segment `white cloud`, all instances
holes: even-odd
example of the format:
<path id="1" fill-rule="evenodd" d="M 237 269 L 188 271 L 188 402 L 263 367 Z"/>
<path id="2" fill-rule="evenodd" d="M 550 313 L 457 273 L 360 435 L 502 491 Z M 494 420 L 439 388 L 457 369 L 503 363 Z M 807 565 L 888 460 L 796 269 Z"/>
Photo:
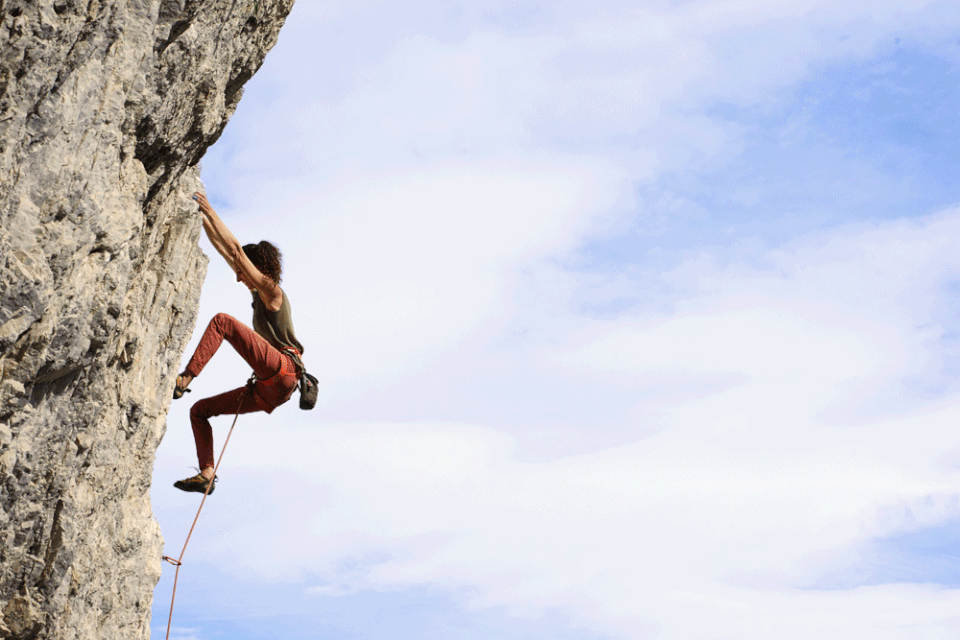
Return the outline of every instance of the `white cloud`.
<path id="1" fill-rule="evenodd" d="M 896 388 L 904 372 L 919 373 L 930 360 L 925 322 L 943 300 L 936 285 L 960 272 L 947 238 L 956 236 L 957 217 L 953 212 L 917 224 L 854 228 L 755 257 L 758 265 L 697 263 L 697 287 L 672 314 L 630 321 L 612 330 L 603 320 L 579 319 L 601 338 L 591 345 L 550 345 L 560 367 L 579 367 L 586 378 L 599 366 L 656 371 L 673 367 L 677 376 L 709 376 L 728 369 L 745 374 L 730 388 L 690 400 L 661 399 L 659 433 L 627 445 L 539 464 L 517 462 L 512 439 L 489 428 L 436 424 L 310 424 L 287 411 L 282 428 L 265 422 L 230 446 L 235 482 L 245 504 L 266 505 L 259 520 L 230 524 L 214 544 L 198 542 L 204 557 L 266 580 L 307 579 L 318 596 L 425 585 L 470 592 L 472 607 L 506 606 L 520 616 L 558 607 L 597 630 L 638 638 L 653 627 L 665 638 L 696 637 L 708 632 L 740 638 L 801 638 L 822 633 L 902 639 L 904 627 L 931 638 L 953 629 L 957 592 L 922 586 L 882 585 L 828 593 L 805 587 L 836 567 L 837 553 L 898 532 L 936 525 L 959 514 L 954 431 L 960 409 L 955 393 L 907 413 L 854 422 L 824 418 L 824 411 L 843 399 L 830 391 L 858 378 L 878 389 Z M 906 313 L 890 313 L 902 299 L 931 297 Z M 244 508 L 228 489 L 217 496 L 226 511 Z M 266 487 L 250 488 L 251 477 L 270 477 Z M 884 618 L 864 615 L 870 609 L 887 611 Z M 684 281 L 682 267 L 666 277 Z M 889 264 L 903 277 L 886 278 Z"/>
<path id="2" fill-rule="evenodd" d="M 316 275 L 311 293 L 324 303 L 303 327 L 316 338 L 315 347 L 331 366 L 330 384 L 348 383 L 355 378 L 417 365 L 423 351 L 443 349 L 460 340 L 481 323 L 501 313 L 516 269 L 575 247 L 593 230 L 602 227 L 606 210 L 619 193 L 617 170 L 597 163 L 592 166 L 575 163 L 520 164 L 515 174 L 505 170 L 508 161 L 503 158 L 497 169 L 475 166 L 443 168 L 379 181 L 357 181 L 329 195 L 316 221 L 303 229 L 315 239 L 312 272 Z"/>
<path id="3" fill-rule="evenodd" d="M 200 628 L 192 628 L 172 627 L 170 630 L 170 640 L 201 640 L 200 632 Z M 158 637 L 162 634 L 166 637 L 166 628 L 155 628 L 153 634 Z"/>
<path id="4" fill-rule="evenodd" d="M 639 180 L 676 167 L 702 154 L 713 155 L 737 141 L 738 132 L 720 118 L 704 116 L 702 109 L 717 102 L 774 107 L 789 97 L 789 91 L 819 65 L 864 61 L 890 45 L 892 30 L 905 37 L 922 32 L 924 41 L 942 42 L 950 30 L 940 25 L 936 3 L 735 2 L 691 2 L 676 6 L 652 2 L 630 10 L 617 3 L 568 7 L 544 2 L 528 13 L 529 29 L 505 29 L 502 17 L 515 12 L 509 3 L 472 3 L 451 17 L 448 5 L 424 3 L 399 11 L 366 5 L 349 8 L 339 23 L 308 9 L 297 9 L 283 38 L 310 33 L 271 54 L 258 80 L 276 90 L 245 98 L 230 129 L 231 139 L 207 158 L 208 175 L 219 175 L 217 164 L 230 158 L 230 173 L 223 176 L 225 191 L 251 209 L 261 210 L 284 189 L 322 179 L 335 180 L 345 173 L 405 167 L 476 156 L 487 157 L 536 148 L 615 156 Z M 302 59 L 318 60 L 305 74 L 289 75 Z"/>
<path id="5" fill-rule="evenodd" d="M 948 316 L 937 309 L 946 304 L 944 288 L 959 269 L 953 239 L 958 230 L 958 216 L 950 211 L 919 226 L 916 222 L 902 221 L 874 227 L 865 225 L 841 229 L 754 257 L 759 265 L 744 264 L 706 250 L 662 276 L 679 294 L 669 314 L 622 318 L 605 326 L 602 337 L 569 357 L 596 368 L 641 374 L 688 371 L 704 374 L 741 373 L 754 377 L 790 379 L 800 376 L 819 383 L 818 396 L 846 380 L 902 377 L 930 373 L 931 357 L 943 357 L 943 350 L 930 350 L 924 345 L 950 331 Z"/>
<path id="6" fill-rule="evenodd" d="M 956 212 L 916 220 L 834 228 L 771 249 L 749 237 L 696 248 L 661 273 L 620 255 L 595 272 L 582 272 L 584 243 L 636 223 L 636 186 L 673 170 L 694 170 L 700 158 L 737 154 L 744 130 L 710 114 L 717 101 L 775 110 L 817 66 L 864 62 L 897 37 L 941 39 L 939 8 L 931 3 L 652 2 L 637 8 L 493 3 L 450 16 L 431 5 L 411 7 L 408 16 L 369 4 L 297 4 L 309 40 L 270 55 L 262 81 L 278 88 L 271 96 L 247 96 L 221 150 L 207 160 L 208 180 L 228 202 L 221 209 L 238 238 L 275 238 L 286 252 L 298 331 L 327 395 L 312 415 L 288 406 L 271 416 L 244 416 L 231 447 L 209 532 L 192 550 L 229 571 L 278 582 L 302 580 L 316 596 L 427 586 L 468 594 L 466 607 L 506 606 L 518 616 L 558 608 L 589 628 L 619 636 L 676 638 L 953 637 L 958 590 L 900 583 L 823 591 L 808 588 L 876 538 L 957 518 L 956 378 L 947 365 L 957 317 L 948 285 L 958 277 Z M 245 293 L 213 267 L 200 322 L 222 309 L 247 318 Z M 185 406 L 176 405 L 158 469 L 193 456 Z M 197 397 L 246 377 L 234 356 L 220 355 L 194 385 Z M 300 85 L 287 75 L 305 58 L 319 61 Z M 419 28 L 425 14 L 451 21 L 453 30 Z M 663 193 L 664 208 L 692 205 L 685 194 Z M 347 48 L 350 37 L 370 39 L 370 47 Z"/>

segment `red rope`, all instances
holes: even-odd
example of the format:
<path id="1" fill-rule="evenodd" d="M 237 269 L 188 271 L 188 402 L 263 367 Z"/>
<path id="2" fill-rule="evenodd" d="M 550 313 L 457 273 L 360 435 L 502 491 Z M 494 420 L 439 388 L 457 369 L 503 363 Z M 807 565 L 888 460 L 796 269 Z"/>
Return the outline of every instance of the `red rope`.
<path id="1" fill-rule="evenodd" d="M 172 621 L 178 576 L 184 554 L 198 520 L 207 496 L 214 485 L 217 475 L 217 471 L 224 454 L 231 435 L 240 413 L 244 397 L 242 396 L 233 422 L 224 443 L 223 447 L 215 465 L 213 479 L 209 482 L 179 557 L 176 559 L 166 556 L 162 556 L 162 559 L 176 566 L 174 581 L 171 600 L 171 604 L 166 635 L 166 640 L 169 640 L 170 632 Z"/>

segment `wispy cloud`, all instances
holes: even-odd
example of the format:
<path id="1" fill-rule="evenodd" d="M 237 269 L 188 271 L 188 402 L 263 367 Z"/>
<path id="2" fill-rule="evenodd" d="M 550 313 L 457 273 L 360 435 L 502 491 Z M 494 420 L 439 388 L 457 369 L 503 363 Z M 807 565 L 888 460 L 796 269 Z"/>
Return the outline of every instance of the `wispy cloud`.
<path id="1" fill-rule="evenodd" d="M 931 173 L 938 195 L 913 194 L 920 169 L 882 160 L 878 149 L 933 148 L 882 129 L 868 149 L 838 135 L 828 106 L 807 104 L 826 77 L 841 94 L 847 69 L 863 89 L 867 71 L 900 47 L 951 65 L 955 38 L 938 3 L 702 2 L 640 6 L 488 3 L 391 7 L 370 3 L 301 4 L 203 174 L 231 228 L 241 238 L 271 237 L 282 244 L 290 270 L 285 280 L 310 368 L 323 379 L 322 406 L 311 415 L 286 406 L 271 416 L 247 415 L 229 453 L 208 535 L 195 539 L 195 552 L 230 575 L 271 585 L 297 584 L 317 599 L 428 588 L 456 595 L 463 608 L 501 608 L 523 617 L 558 611 L 592 637 L 945 637 L 956 631 L 957 585 L 929 567 L 944 561 L 941 547 L 908 546 L 957 520 L 957 283 L 958 211 L 930 211 L 950 200 L 951 187 Z M 233 277 L 214 263 L 200 313 L 248 316 L 246 293 L 214 285 Z M 175 405 L 157 474 L 191 463 L 186 408 Z M 193 385 L 200 395 L 242 383 L 247 368 L 225 350 Z M 171 521 L 192 503 L 154 492 Z M 303 59 L 321 61 L 299 76 Z"/>
<path id="2" fill-rule="evenodd" d="M 858 629 L 865 608 L 901 597 L 899 624 L 926 625 L 931 631 L 949 624 L 954 596 L 934 607 L 940 587 L 862 586 L 843 598 L 808 588 L 833 570 L 839 552 L 857 546 L 867 549 L 876 537 L 933 527 L 960 514 L 955 491 L 957 452 L 950 426 L 958 420 L 955 390 L 943 397 L 939 368 L 954 329 L 932 321 L 944 300 L 943 283 L 960 272 L 948 238 L 956 237 L 957 217 L 953 213 L 916 223 L 853 228 L 753 257 L 760 266 L 697 259 L 663 276 L 692 289 L 672 313 L 645 313 L 611 322 L 584 317 L 572 343 L 549 344 L 513 355 L 519 361 L 540 355 L 545 381 L 572 366 L 586 379 L 612 371 L 631 380 L 641 406 L 619 406 L 640 421 L 656 420 L 656 434 L 618 447 L 538 464 L 517 462 L 512 438 L 487 427 L 440 424 L 309 424 L 286 412 L 282 435 L 238 440 L 231 451 L 232 463 L 272 482 L 258 489 L 241 480 L 240 494 L 219 496 L 228 512 L 253 503 L 267 506 L 260 516 L 272 525 L 265 531 L 258 520 L 226 527 L 214 544 L 198 542 L 203 555 L 239 573 L 275 580 L 300 576 L 321 596 L 420 585 L 473 590 L 472 604 L 540 611 L 559 606 L 605 630 L 634 636 L 654 621 L 672 638 L 717 627 L 744 638 L 765 637 L 771 625 L 789 620 L 796 638 L 818 631 L 828 621 L 839 628 Z M 682 385 L 687 381 L 704 390 L 691 396 L 643 397 L 646 386 Z M 929 390 L 910 386 L 910 380 L 931 378 L 940 402 L 915 402 Z M 680 614 L 692 606 L 699 611 L 696 625 Z M 517 376 L 511 380 L 522 398 L 527 381 Z M 724 381 L 718 388 L 701 382 L 716 375 Z M 822 607 L 825 618 L 809 621 L 810 612 Z"/>
<path id="3" fill-rule="evenodd" d="M 202 640 L 199 628 L 191 628 L 171 627 L 170 632 L 170 640 Z M 154 637 L 162 635 L 166 637 L 166 628 L 155 628 L 153 632 Z"/>

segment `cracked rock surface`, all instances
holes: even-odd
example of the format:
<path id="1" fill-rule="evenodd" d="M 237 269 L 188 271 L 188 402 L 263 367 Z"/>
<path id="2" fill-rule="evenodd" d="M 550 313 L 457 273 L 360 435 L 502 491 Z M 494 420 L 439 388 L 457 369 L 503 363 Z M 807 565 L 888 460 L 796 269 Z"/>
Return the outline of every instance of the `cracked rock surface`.
<path id="1" fill-rule="evenodd" d="M 0 0 L 0 639 L 148 638 L 153 588 L 159 578 L 162 540 L 148 501 L 151 473 L 181 355 L 195 324 L 199 294 L 208 261 L 196 245 L 201 223 L 190 195 L 201 188 L 197 164 L 209 145 L 216 141 L 241 97 L 243 84 L 256 72 L 276 38 L 294 0 Z"/>

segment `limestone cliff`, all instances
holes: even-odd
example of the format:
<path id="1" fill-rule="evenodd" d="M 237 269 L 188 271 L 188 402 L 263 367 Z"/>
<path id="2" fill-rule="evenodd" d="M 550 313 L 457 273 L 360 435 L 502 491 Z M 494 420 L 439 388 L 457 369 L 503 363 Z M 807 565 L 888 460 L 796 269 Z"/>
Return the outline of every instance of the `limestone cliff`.
<path id="1" fill-rule="evenodd" d="M 153 589 L 160 573 L 161 537 L 148 502 L 151 471 L 182 350 L 194 327 L 206 260 L 198 248 L 199 221 L 190 194 L 199 187 L 197 162 L 218 137 L 239 101 L 243 84 L 252 76 L 275 41 L 294 0 L 0 0 L 0 431 L 0 639 L 147 638 Z"/>

